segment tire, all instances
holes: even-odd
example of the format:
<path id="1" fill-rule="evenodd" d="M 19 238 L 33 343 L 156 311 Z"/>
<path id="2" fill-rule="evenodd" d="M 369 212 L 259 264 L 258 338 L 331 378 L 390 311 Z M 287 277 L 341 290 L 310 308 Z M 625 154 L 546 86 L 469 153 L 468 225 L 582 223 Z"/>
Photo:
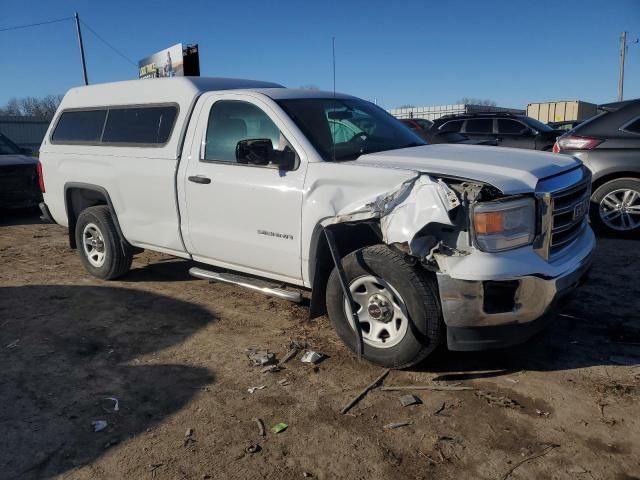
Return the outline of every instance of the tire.
<path id="1" fill-rule="evenodd" d="M 640 233 L 640 179 L 634 178 L 622 178 L 609 181 L 597 188 L 591 197 L 590 208 L 590 218 L 593 228 L 603 234 L 620 237 L 637 237 Z"/>
<path id="2" fill-rule="evenodd" d="M 87 271 L 96 277 L 105 280 L 115 279 L 130 271 L 133 254 L 127 247 L 123 247 L 121 239 L 116 228 L 108 206 L 101 205 L 88 208 L 82 211 L 77 220 L 75 231 L 75 238 L 79 254 L 82 262 Z"/>
<path id="3" fill-rule="evenodd" d="M 377 245 L 358 250 L 343 258 L 342 263 L 356 306 L 360 311 L 364 344 L 363 357 L 373 363 L 390 368 L 407 368 L 417 364 L 436 350 L 443 340 L 444 329 L 436 281 L 425 272 L 385 245 Z M 335 266 L 328 280 L 326 300 L 328 314 L 338 336 L 355 352 L 356 335 L 353 322 L 347 313 L 347 304 L 340 283 L 338 273 Z M 394 299 L 379 310 L 379 297 Z M 376 321 L 371 314 L 381 314 L 382 322 Z M 363 323 L 363 317 L 369 321 Z"/>

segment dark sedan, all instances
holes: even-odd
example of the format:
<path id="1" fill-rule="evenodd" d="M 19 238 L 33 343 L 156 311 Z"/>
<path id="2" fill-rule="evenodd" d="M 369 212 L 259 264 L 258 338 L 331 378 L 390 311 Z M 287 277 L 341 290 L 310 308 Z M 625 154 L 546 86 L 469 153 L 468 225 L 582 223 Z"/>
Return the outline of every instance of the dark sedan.
<path id="1" fill-rule="evenodd" d="M 598 109 L 604 112 L 591 118 L 559 138 L 554 147 L 554 152 L 570 154 L 582 160 L 593 173 L 593 181 L 590 208 L 590 218 L 593 226 L 600 231 L 621 236 L 636 236 L 640 234 L 640 99 L 601 105 Z"/>
<path id="2" fill-rule="evenodd" d="M 40 190 L 37 170 L 38 166 L 38 160 L 31 156 L 25 155 L 26 151 L 20 148 L 5 136 L 0 133 L 0 208 L 24 208 L 36 206 L 43 198 Z"/>

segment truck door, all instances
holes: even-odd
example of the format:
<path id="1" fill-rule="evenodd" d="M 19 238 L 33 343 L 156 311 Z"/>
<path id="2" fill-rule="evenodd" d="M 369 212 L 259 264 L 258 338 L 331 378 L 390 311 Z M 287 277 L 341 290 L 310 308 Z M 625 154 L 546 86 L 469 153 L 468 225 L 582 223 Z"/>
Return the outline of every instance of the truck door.
<path id="1" fill-rule="evenodd" d="M 200 99 L 196 130 L 190 138 L 191 146 L 184 145 L 189 154 L 185 169 L 178 176 L 182 231 L 187 248 L 195 260 L 245 272 L 301 284 L 301 246 L 300 241 L 303 186 L 306 169 L 306 157 L 279 115 L 285 115 L 258 96 L 239 93 L 211 94 Z M 237 162 L 236 147 L 239 141 L 252 139 L 270 139 L 276 151 L 292 150 L 296 155 L 295 165 L 286 170 L 272 164 L 260 165 Z"/>

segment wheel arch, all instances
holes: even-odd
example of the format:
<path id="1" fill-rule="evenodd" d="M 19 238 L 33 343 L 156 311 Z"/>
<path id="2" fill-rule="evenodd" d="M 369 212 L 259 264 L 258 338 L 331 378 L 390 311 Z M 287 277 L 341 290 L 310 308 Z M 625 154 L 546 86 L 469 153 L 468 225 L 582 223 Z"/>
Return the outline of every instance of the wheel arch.
<path id="1" fill-rule="evenodd" d="M 623 170 L 621 171 L 615 171 L 602 174 L 596 177 L 594 174 L 594 179 L 592 182 L 592 192 L 594 192 L 603 185 L 608 182 L 613 180 L 617 180 L 621 179 L 628 178 L 636 180 L 640 180 L 640 171 L 631 171 Z"/>
<path id="2" fill-rule="evenodd" d="M 309 263 L 310 282 L 312 288 L 309 314 L 311 319 L 318 317 L 326 313 L 326 286 L 334 264 L 324 232 L 325 228 L 330 229 L 334 235 L 335 241 L 341 258 L 358 249 L 377 244 L 383 243 L 379 223 L 376 219 L 357 222 L 348 222 L 324 226 L 318 223 L 313 232 L 310 250 Z"/>
<path id="3" fill-rule="evenodd" d="M 110 196 L 107 190 L 103 187 L 97 185 L 77 182 L 67 182 L 64 187 L 65 210 L 68 222 L 68 232 L 69 246 L 73 249 L 77 248 L 77 243 L 75 237 L 75 230 L 78 217 L 83 210 L 90 207 L 100 205 L 107 205 L 111 214 L 117 232 L 121 240 L 121 247 L 124 251 L 128 248 L 134 248 L 128 242 L 124 236 L 122 231 Z"/>

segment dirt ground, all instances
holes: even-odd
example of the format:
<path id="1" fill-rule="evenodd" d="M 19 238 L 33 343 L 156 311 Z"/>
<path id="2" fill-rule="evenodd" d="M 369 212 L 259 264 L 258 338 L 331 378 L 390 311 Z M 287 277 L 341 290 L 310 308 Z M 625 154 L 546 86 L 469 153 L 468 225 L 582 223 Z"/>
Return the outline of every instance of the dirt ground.
<path id="1" fill-rule="evenodd" d="M 543 334 L 523 346 L 501 351 L 468 354 L 442 352 L 412 371 L 391 371 L 384 385 L 463 385 L 474 390 L 414 392 L 423 404 L 402 408 L 398 392 L 373 390 L 345 416 L 339 409 L 382 372 L 381 368 L 357 360 L 337 338 L 326 318 L 308 323 L 306 308 L 223 285 L 189 278 L 188 262 L 149 252 L 136 256 L 132 272 L 120 281 L 102 282 L 86 274 L 76 253 L 68 248 L 65 230 L 58 226 L 41 224 L 33 213 L 0 214 L 0 477 L 6 479 L 54 478 L 75 479 L 232 479 L 241 478 L 296 479 L 478 478 L 483 479 L 640 479 L 640 241 L 601 239 L 590 281 Z M 294 339 L 328 355 L 316 368 L 300 363 L 300 354 L 277 373 L 263 373 L 247 361 L 246 348 L 266 348 L 282 357 Z M 107 429 L 96 433 L 91 428 L 93 420 L 107 420 Z M 274 435 L 269 428 L 280 422 L 288 423 L 288 430 Z M 408 421 L 409 426 L 384 431 L 385 424 Z M 254 417 L 264 420 L 266 435 L 260 437 Z M 250 395 L 247 387 L 266 385 Z M 289 386 L 277 384 L 286 377 Z M 255 454 L 245 450 L 255 444 Z"/>

